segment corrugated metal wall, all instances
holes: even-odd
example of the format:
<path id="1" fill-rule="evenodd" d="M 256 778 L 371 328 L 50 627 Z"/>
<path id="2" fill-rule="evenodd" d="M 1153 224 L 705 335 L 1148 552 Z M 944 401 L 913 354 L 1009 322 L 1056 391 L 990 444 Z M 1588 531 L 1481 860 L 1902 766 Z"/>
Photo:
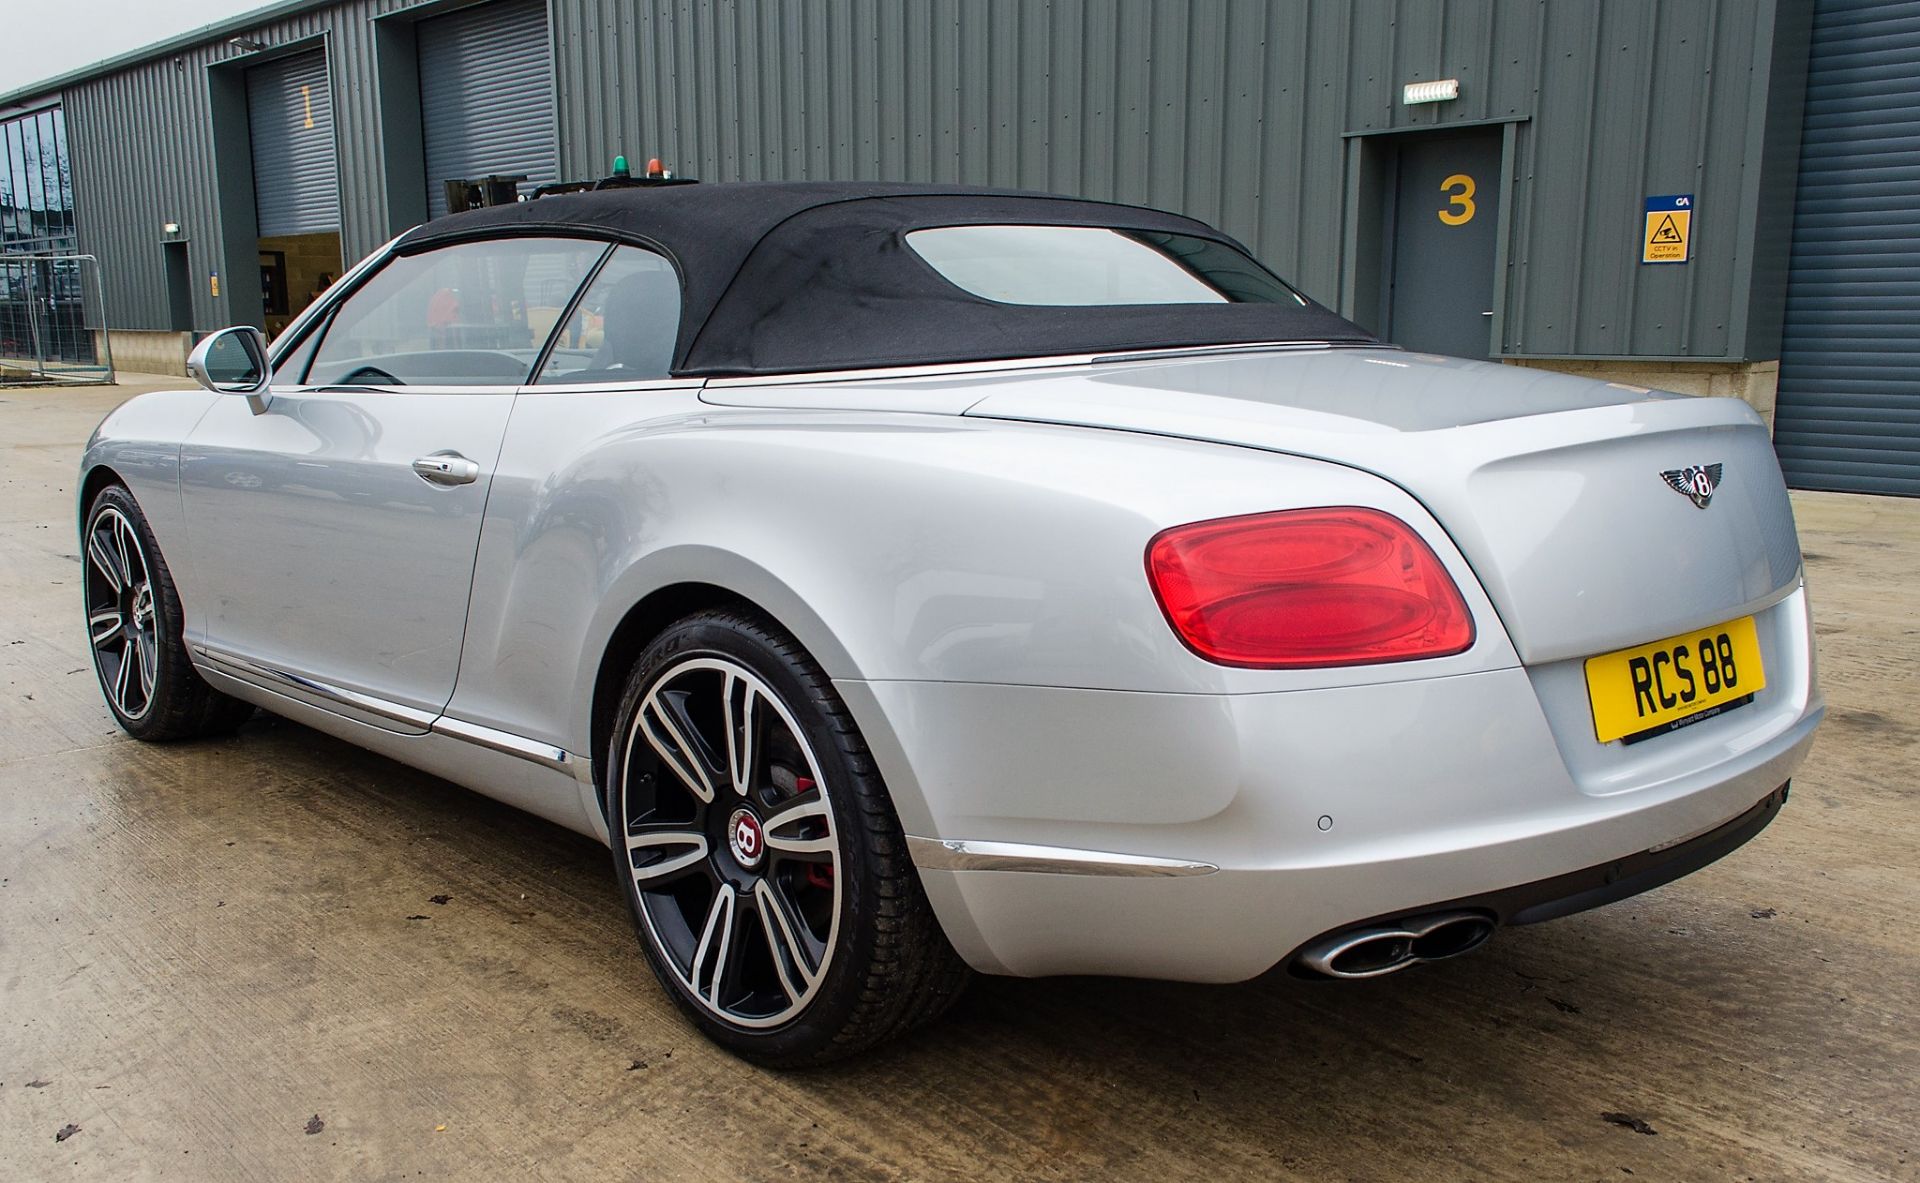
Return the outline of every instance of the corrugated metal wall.
<path id="1" fill-rule="evenodd" d="M 215 181 L 209 65 L 226 61 L 238 70 L 289 49 L 324 48 L 333 92 L 343 254 L 355 260 L 391 237 L 384 220 L 384 184 L 380 169 L 371 15 L 402 6 L 399 0 L 358 0 L 340 6 L 306 12 L 249 29 L 248 36 L 271 47 L 262 54 L 248 55 L 220 40 L 68 87 L 64 89 L 76 194 L 76 220 L 81 249 L 101 257 L 103 283 L 115 328 L 164 329 L 169 323 L 161 244 L 163 222 L 180 223 L 194 276 L 194 323 L 205 330 L 231 323 L 227 299 L 235 283 L 257 288 L 254 259 L 238 261 L 242 274 L 230 274 L 223 258 Z M 211 296 L 208 273 L 222 271 L 221 296 Z"/>
<path id="2" fill-rule="evenodd" d="M 1775 4 L 1748 0 L 1610 0 L 1605 4 L 1509 0 L 1050 0 L 841 0 L 803 5 L 776 0 L 568 0 L 554 5 L 563 171 L 574 176 L 602 173 L 614 154 L 659 155 L 688 174 L 715 180 L 846 177 L 974 182 L 1048 189 L 1172 208 L 1223 225 L 1324 302 L 1340 297 L 1350 134 L 1479 121 L 1519 119 L 1502 351 L 1513 356 L 1742 356 L 1757 206 Z M 1644 196 L 1680 192 L 1697 195 L 1695 263 L 1646 269 L 1638 263 Z M 1399 105 L 1403 82 L 1459 77 L 1459 101 L 1415 109 Z"/>
<path id="3" fill-rule="evenodd" d="M 1610 0 L 1605 4 L 1515 0 L 617 0 L 547 0 L 555 53 L 562 176 L 604 176 L 614 155 L 661 156 L 685 173 L 710 178 L 861 178 L 951 180 L 1036 187 L 1164 206 L 1222 224 L 1321 299 L 1337 303 L 1356 249 L 1348 189 L 1364 134 L 1477 121 L 1515 120 L 1502 346 L 1510 355 L 1743 357 L 1752 341 L 1772 357 L 1767 326 L 1752 326 L 1757 232 L 1773 202 L 1761 183 L 1777 9 L 1807 0 Z M 216 44 L 68 89 L 83 237 L 107 259 L 117 309 L 157 324 L 164 315 L 152 218 L 156 194 L 208 243 L 206 63 L 234 52 Z M 351 255 L 386 237 L 370 16 L 399 0 L 350 0 L 281 22 L 257 37 L 273 43 L 326 30 L 340 129 L 344 239 Z M 1676 191 L 1697 195 L 1695 262 L 1683 267 L 1640 267 L 1641 198 Z M 1463 83 L 1458 102 L 1414 109 L 1398 104 L 1403 82 L 1453 76 Z"/>
<path id="4" fill-rule="evenodd" d="M 1820 0 L 1812 44 L 1776 423 L 1776 447 L 1790 483 L 1802 487 L 1920 496 L 1920 202 L 1920 9 L 1920 0 Z"/>
<path id="5" fill-rule="evenodd" d="M 558 179 L 552 61 L 546 8 L 542 0 L 498 0 L 423 22 L 417 28 L 420 94 L 429 214 L 441 216 L 448 209 L 443 181 L 494 175 L 526 175 L 522 192 Z"/>

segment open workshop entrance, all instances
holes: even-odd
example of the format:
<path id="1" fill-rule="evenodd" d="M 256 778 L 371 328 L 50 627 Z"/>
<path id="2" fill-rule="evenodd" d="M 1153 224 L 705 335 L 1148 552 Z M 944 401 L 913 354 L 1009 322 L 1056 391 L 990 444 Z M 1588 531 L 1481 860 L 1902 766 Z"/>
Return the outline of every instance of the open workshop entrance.
<path id="1" fill-rule="evenodd" d="M 257 66 L 246 72 L 247 105 L 257 231 L 258 281 L 263 322 L 270 336 L 278 333 L 337 278 L 342 268 L 337 165 L 331 95 L 325 51 L 316 49 Z"/>

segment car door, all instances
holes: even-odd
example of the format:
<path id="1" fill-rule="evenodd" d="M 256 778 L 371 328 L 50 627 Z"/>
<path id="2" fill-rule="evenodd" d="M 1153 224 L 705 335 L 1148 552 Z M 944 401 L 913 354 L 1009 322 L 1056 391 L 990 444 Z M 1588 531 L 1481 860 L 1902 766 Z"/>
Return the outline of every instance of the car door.
<path id="1" fill-rule="evenodd" d="M 262 410 L 239 398 L 220 399 L 190 435 L 182 454 L 182 494 L 192 558 L 204 590 L 188 625 L 201 657 L 227 672 L 391 730 L 421 732 L 448 702 L 457 672 L 482 514 L 514 398 L 557 319 L 606 245 L 560 238 L 514 238 L 460 244 L 391 259 L 345 297 L 313 336 L 283 360 Z"/>

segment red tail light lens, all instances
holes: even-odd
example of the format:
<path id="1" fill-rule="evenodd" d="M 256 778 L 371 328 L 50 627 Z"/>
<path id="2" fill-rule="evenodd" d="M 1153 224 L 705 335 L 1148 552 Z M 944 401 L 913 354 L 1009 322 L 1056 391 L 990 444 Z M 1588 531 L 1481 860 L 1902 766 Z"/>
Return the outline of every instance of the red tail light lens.
<path id="1" fill-rule="evenodd" d="M 1403 661 L 1462 653 L 1473 643 L 1473 622 L 1459 591 L 1430 547 L 1401 520 L 1375 509 L 1338 507 L 1257 514 L 1171 527 L 1152 538 L 1146 556 L 1150 584 L 1175 633 L 1200 656 L 1219 664 L 1260 668 L 1310 668 Z"/>

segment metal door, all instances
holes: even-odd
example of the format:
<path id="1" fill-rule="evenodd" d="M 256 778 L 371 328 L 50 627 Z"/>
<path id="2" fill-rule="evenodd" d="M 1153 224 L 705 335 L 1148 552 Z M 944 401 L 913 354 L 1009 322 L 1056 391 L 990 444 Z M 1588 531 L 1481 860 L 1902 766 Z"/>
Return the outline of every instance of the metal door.
<path id="1" fill-rule="evenodd" d="M 526 175 L 529 179 L 523 189 L 558 178 L 552 61 L 544 0 L 497 1 L 419 23 L 418 31 L 420 95 L 430 217 L 448 212 L 443 181 L 497 175 Z"/>
<path id="2" fill-rule="evenodd" d="M 1913 195 L 1920 171 L 1920 1 L 1823 0 L 1815 8 L 1775 422 L 1776 449 L 1789 483 L 1795 487 L 1920 496 L 1920 301 L 1920 204 Z"/>
<path id="3" fill-rule="evenodd" d="M 205 613 L 202 636 L 216 658 L 265 677 L 275 688 L 338 710 L 341 690 L 401 708 L 364 721 L 408 731 L 424 730 L 452 694 L 481 516 L 512 399 L 512 387 L 496 391 L 275 391 L 266 414 L 254 415 L 243 398 L 220 398 L 195 430 L 183 454 L 182 485 L 193 559 L 211 593 L 197 608 Z M 451 452 L 477 465 L 479 478 L 455 487 L 430 483 L 412 470 L 414 460 Z"/>
<path id="4" fill-rule="evenodd" d="M 182 501 L 195 579 L 205 591 L 190 606 L 189 635 L 222 668 L 303 700 L 391 729 L 420 732 L 451 697 L 458 668 L 482 514 L 513 401 L 551 327 L 528 318 L 536 300 L 564 307 L 605 245 L 574 240 L 526 238 L 464 244 L 391 261 L 344 300 L 310 356 L 279 373 L 260 414 L 241 397 L 220 397 L 190 435 L 181 456 Z"/>
<path id="5" fill-rule="evenodd" d="M 192 284 L 187 243 L 183 241 L 162 243 L 165 285 L 168 305 L 168 328 L 176 332 L 187 332 L 193 330 L 192 299 Z"/>
<path id="6" fill-rule="evenodd" d="M 1391 341 L 1419 351 L 1479 359 L 1489 357 L 1503 136 L 1497 127 L 1453 133 L 1416 133 L 1399 137 L 1398 169 L 1389 254 L 1386 337 Z"/>
<path id="7" fill-rule="evenodd" d="M 277 60 L 246 71 L 258 232 L 261 238 L 336 231 L 340 224 L 334 125 L 325 51 L 316 50 Z"/>

